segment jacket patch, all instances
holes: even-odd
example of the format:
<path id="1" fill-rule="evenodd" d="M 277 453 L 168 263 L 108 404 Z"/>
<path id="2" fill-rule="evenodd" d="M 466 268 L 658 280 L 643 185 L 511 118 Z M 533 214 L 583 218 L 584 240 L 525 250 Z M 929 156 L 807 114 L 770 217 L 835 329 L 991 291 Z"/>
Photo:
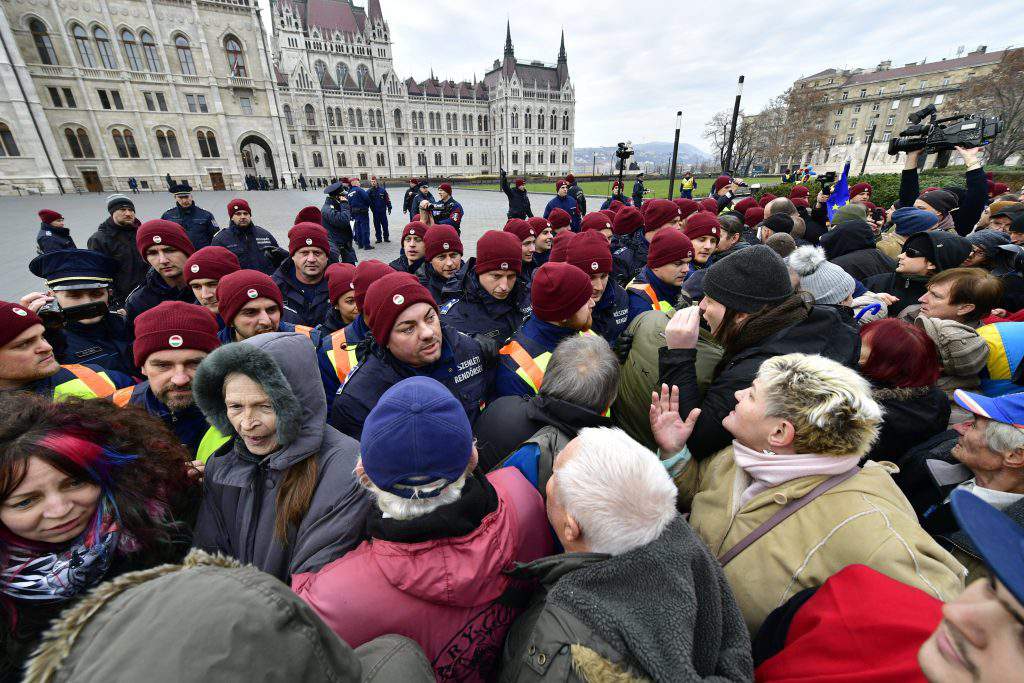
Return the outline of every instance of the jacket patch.
<path id="1" fill-rule="evenodd" d="M 482 358 L 478 355 L 458 364 L 456 370 L 460 372 L 453 379 L 454 383 L 458 384 L 466 380 L 483 372 Z"/>

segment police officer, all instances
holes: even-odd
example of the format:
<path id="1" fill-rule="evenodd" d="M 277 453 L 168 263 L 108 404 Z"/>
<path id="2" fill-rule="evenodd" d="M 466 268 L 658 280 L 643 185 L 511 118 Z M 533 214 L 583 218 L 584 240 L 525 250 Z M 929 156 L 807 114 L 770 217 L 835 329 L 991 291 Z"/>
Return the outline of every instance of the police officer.
<path id="1" fill-rule="evenodd" d="M 693 199 L 693 193 L 696 189 L 697 181 L 691 171 L 687 170 L 684 174 L 680 182 L 680 198 Z"/>
<path id="2" fill-rule="evenodd" d="M 568 195 L 568 184 L 564 179 L 560 179 L 555 183 L 556 191 L 556 196 L 551 199 L 546 206 L 544 211 L 543 216 L 550 219 L 550 215 L 555 208 L 561 209 L 567 213 L 570 217 L 570 227 L 574 232 L 578 232 L 581 219 L 581 215 L 575 200 Z"/>
<path id="3" fill-rule="evenodd" d="M 629 320 L 648 310 L 660 310 L 670 315 L 674 313 L 693 255 L 693 248 L 689 239 L 676 229 L 666 229 L 658 232 L 652 237 L 645 267 L 629 284 L 626 288 L 629 295 Z"/>
<path id="4" fill-rule="evenodd" d="M 587 215 L 586 195 L 578 184 L 575 178 L 574 174 L 570 173 L 564 178 L 569 185 L 568 194 L 575 199 L 581 215 Z"/>
<path id="5" fill-rule="evenodd" d="M 643 225 L 635 230 L 627 244 L 624 239 L 620 244 L 625 244 L 626 250 L 621 248 L 612 255 L 622 264 L 622 273 L 625 277 L 620 282 L 630 282 L 646 265 L 650 241 L 657 232 L 664 228 L 671 228 L 678 231 L 682 220 L 682 213 L 678 206 L 669 200 L 654 199 L 649 201 L 644 211 L 621 209 L 616 215 L 616 220 L 624 221 L 622 229 L 636 221 L 632 211 L 637 211 L 642 217 Z M 617 231 L 613 222 L 613 233 Z"/>
<path id="6" fill-rule="evenodd" d="M 48 290 L 46 294 L 34 292 L 22 298 L 21 305 L 36 313 L 44 306 L 53 311 L 43 313 L 44 324 L 48 325 L 50 342 L 54 347 L 57 360 L 62 363 L 90 363 L 106 369 L 130 375 L 135 372 L 130 353 L 131 336 L 124 314 L 109 312 L 110 290 L 118 265 L 107 256 L 90 250 L 71 249 L 51 252 L 36 257 L 28 266 L 32 273 L 46 280 Z M 54 322 L 50 325 L 51 314 Z"/>
<path id="7" fill-rule="evenodd" d="M 612 202 L 617 201 L 621 202 L 623 205 L 630 206 L 632 205 L 632 200 L 625 195 L 622 187 L 619 181 L 614 181 L 612 187 L 612 193 L 602 204 L 600 208 L 602 210 L 610 208 Z"/>
<path id="8" fill-rule="evenodd" d="M 77 249 L 74 241 L 65 225 L 64 217 L 58 212 L 48 209 L 43 209 L 38 212 L 40 220 L 40 229 L 37 235 L 37 252 L 41 254 L 56 250 Z"/>
<path id="9" fill-rule="evenodd" d="M 368 355 L 350 373 L 332 408 L 329 421 L 331 425 L 356 439 L 360 438 L 364 420 L 383 393 L 400 380 L 413 376 L 429 376 L 445 385 L 460 402 L 471 422 L 476 419 L 493 371 L 494 346 L 461 333 L 443 323 L 430 292 L 408 273 L 392 273 L 374 282 L 367 292 L 364 309 L 376 343 L 372 344 Z"/>
<path id="10" fill-rule="evenodd" d="M 313 328 L 323 321 L 331 307 L 327 281 L 325 275 L 330 247 L 327 232 L 322 226 L 312 223 L 299 223 L 288 231 L 290 259 L 283 262 L 272 277 L 282 293 L 286 307 L 297 313 L 299 323 Z"/>
<path id="11" fill-rule="evenodd" d="M 135 327 L 134 358 L 147 380 L 134 386 L 121 389 L 114 393 L 111 400 L 118 406 L 134 405 L 142 408 L 165 423 L 192 455 L 196 465 L 202 465 L 214 452 L 231 440 L 209 425 L 194 401 L 191 386 L 196 370 L 203 359 L 220 345 L 217 335 L 217 325 L 213 316 L 203 308 L 181 302 L 164 302 L 138 315 Z"/>
<path id="12" fill-rule="evenodd" d="M 389 266 L 377 260 L 367 260 L 357 265 L 353 275 L 352 285 L 355 303 L 359 313 L 353 321 L 344 328 L 347 344 L 358 344 L 370 335 L 370 329 L 364 315 L 365 297 L 369 287 L 377 280 L 391 273 L 396 271 Z"/>
<path id="13" fill-rule="evenodd" d="M 468 269 L 463 260 L 463 246 L 458 234 L 451 225 L 435 225 L 428 229 L 424 240 L 425 254 L 425 263 L 419 274 L 419 282 L 430 291 L 436 304 L 440 306 L 451 299 L 460 297 L 464 289 Z"/>
<path id="14" fill-rule="evenodd" d="M 212 241 L 212 245 L 224 247 L 235 254 L 242 269 L 258 270 L 270 276 L 287 255 L 270 232 L 253 223 L 251 210 L 247 201 L 236 197 L 228 203 L 229 224 L 215 235 Z"/>
<path id="15" fill-rule="evenodd" d="M 376 176 L 371 176 L 371 187 L 368 191 L 370 202 L 370 208 L 372 212 L 376 243 L 380 244 L 382 240 L 386 243 L 390 242 L 388 228 L 388 216 L 392 210 L 392 205 L 388 192 L 380 183 Z"/>
<path id="16" fill-rule="evenodd" d="M 310 333 L 312 328 L 305 326 L 296 326 L 297 314 L 284 306 L 282 293 L 272 278 L 258 271 L 243 269 L 220 278 L 217 289 L 218 308 L 226 326 L 217 334 L 222 344 L 245 339 L 262 333 L 280 331 Z"/>
<path id="17" fill-rule="evenodd" d="M 348 198 L 345 192 L 345 184 L 340 180 L 327 187 L 324 191 L 327 197 L 321 211 L 323 226 L 327 229 L 330 240 L 339 254 L 342 262 L 355 264 L 357 260 L 353 246 L 353 235 L 351 223 L 352 216 Z"/>
<path id="18" fill-rule="evenodd" d="M 193 304 L 197 302 L 185 278 L 184 269 L 187 260 L 195 251 L 183 228 L 176 223 L 161 219 L 154 219 L 143 224 L 136 233 L 136 243 L 139 252 L 151 267 L 144 281 L 128 297 L 125 303 L 127 321 L 130 328 L 138 315 L 164 301 L 180 301 Z"/>
<path id="19" fill-rule="evenodd" d="M 530 313 L 529 288 L 519 276 L 522 266 L 520 240 L 509 232 L 490 230 L 477 241 L 476 257 L 468 262 L 465 288 L 461 297 L 453 299 L 440 307 L 443 322 L 462 333 L 475 337 L 485 337 L 502 346 L 519 328 Z"/>
<path id="20" fill-rule="evenodd" d="M 370 195 L 361 187 L 359 178 L 353 177 L 350 182 L 352 187 L 347 194 L 353 220 L 356 244 L 361 248 L 369 250 L 374 249 L 370 242 L 369 223 Z"/>
<path id="21" fill-rule="evenodd" d="M 221 278 L 240 269 L 240 265 L 236 256 L 224 247 L 210 246 L 199 250 L 192 254 L 186 262 L 185 269 L 185 278 L 198 303 L 203 306 L 215 316 L 218 323 L 218 328 L 223 330 L 224 323 L 219 314 L 219 304 L 216 293 L 217 287 Z"/>
<path id="22" fill-rule="evenodd" d="M 164 212 L 161 218 L 177 223 L 184 228 L 196 250 L 210 245 L 214 236 L 220 229 L 212 213 L 195 205 L 191 187 L 187 181 L 171 185 L 170 192 L 174 195 L 176 206 Z"/>
<path id="23" fill-rule="evenodd" d="M 43 322 L 37 314 L 18 304 L 0 301 L 0 391 L 24 391 L 58 400 L 70 397 L 90 398 L 103 398 L 111 396 L 116 390 L 133 384 L 132 377 L 91 364 L 73 364 L 61 366 L 55 358 L 53 348 L 45 338 Z"/>
<path id="24" fill-rule="evenodd" d="M 416 221 L 418 218 L 418 209 L 416 199 L 419 189 L 419 179 L 415 178 L 410 178 L 409 183 L 409 187 L 404 194 L 403 201 L 402 211 L 410 216 L 410 221 Z"/>
<path id="25" fill-rule="evenodd" d="M 534 270 L 548 261 L 555 234 L 555 230 L 550 220 L 540 217 L 531 217 L 526 221 L 536 233 L 535 250 L 533 257 Z"/>
<path id="26" fill-rule="evenodd" d="M 633 205 L 639 209 L 642 205 L 644 196 L 648 191 L 644 184 L 644 174 L 641 172 L 637 174 L 632 193 Z"/>
<path id="27" fill-rule="evenodd" d="M 593 301 L 591 279 L 578 268 L 567 263 L 550 262 L 538 269 L 531 286 L 532 315 L 500 351 L 491 400 L 503 396 L 531 396 L 537 394 L 543 380 L 544 371 L 556 346 L 564 339 L 579 333 L 591 334 Z"/>
<path id="28" fill-rule="evenodd" d="M 326 272 L 331 308 L 320 324 L 316 328 L 322 337 L 342 329 L 353 322 L 359 316 L 359 310 L 355 299 L 354 280 L 356 265 L 336 263 L 328 266 Z"/>
<path id="29" fill-rule="evenodd" d="M 537 230 L 532 227 L 529 222 L 519 219 L 509 219 L 505 225 L 502 231 L 515 235 L 521 242 L 521 267 L 520 276 L 528 285 L 535 269 L 533 258 L 536 250 Z"/>
<path id="30" fill-rule="evenodd" d="M 133 289 L 143 282 L 150 267 L 138 253 L 135 242 L 135 234 L 140 223 L 136 217 L 134 204 L 130 198 L 120 193 L 107 197 L 108 217 L 88 239 L 87 248 L 104 254 L 114 259 L 118 264 L 118 271 L 114 279 L 112 308 L 119 308 Z"/>
<path id="31" fill-rule="evenodd" d="M 500 170 L 500 181 L 499 185 L 501 190 L 507 197 L 509 206 L 507 214 L 507 218 L 516 218 L 525 220 L 533 216 L 531 205 L 526 186 L 526 180 L 523 178 L 516 178 L 514 185 L 514 189 L 508 184 L 507 172 L 502 167 Z"/>
<path id="32" fill-rule="evenodd" d="M 435 199 L 429 188 L 429 184 L 425 181 L 421 180 L 417 187 L 417 192 L 411 201 L 410 214 L 412 221 L 420 220 L 424 220 L 423 211 L 430 213 L 430 206 L 435 203 Z"/>
<path id="33" fill-rule="evenodd" d="M 634 277 L 639 268 L 634 269 L 635 252 L 634 241 L 638 239 L 643 240 L 643 217 L 640 211 L 631 206 L 623 206 L 616 214 L 612 222 L 612 235 L 611 246 L 613 262 L 613 277 L 620 285 L 624 286 Z M 643 258 L 646 259 L 646 251 Z"/>
<path id="34" fill-rule="evenodd" d="M 400 256 L 388 264 L 396 271 L 418 274 L 424 262 L 424 239 L 428 227 L 420 221 L 416 220 L 406 225 L 402 232 Z"/>
<path id="35" fill-rule="evenodd" d="M 452 188 L 450 184 L 446 183 L 439 184 L 439 193 L 440 201 L 432 203 L 430 207 L 430 211 L 435 225 L 449 225 L 453 227 L 458 234 L 461 234 L 461 223 L 464 213 L 463 206 L 452 197 Z"/>
<path id="36" fill-rule="evenodd" d="M 609 241 L 594 230 L 588 230 L 575 235 L 569 243 L 566 259 L 567 263 L 578 268 L 589 277 L 592 289 L 591 299 L 594 303 L 591 329 L 612 344 L 627 326 L 629 310 L 629 297 L 625 289 L 611 278 L 613 264 Z"/>

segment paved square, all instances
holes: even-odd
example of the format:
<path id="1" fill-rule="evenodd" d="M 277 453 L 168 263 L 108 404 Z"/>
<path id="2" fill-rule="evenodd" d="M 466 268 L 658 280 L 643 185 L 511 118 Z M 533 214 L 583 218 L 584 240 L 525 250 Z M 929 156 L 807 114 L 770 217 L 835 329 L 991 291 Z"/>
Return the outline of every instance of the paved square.
<path id="1" fill-rule="evenodd" d="M 39 227 L 38 210 L 48 207 L 61 213 L 77 245 L 84 249 L 89 237 L 106 217 L 106 194 L 60 195 L 0 197 L 0 273 L 0 300 L 15 301 L 27 292 L 44 288 L 43 282 L 28 272 L 27 264 L 36 254 L 36 235 Z M 256 224 L 270 230 L 283 246 L 287 246 L 286 234 L 299 210 L 310 205 L 321 207 L 325 198 L 321 191 L 282 190 L 278 191 L 234 193 L 228 192 L 200 192 L 195 195 L 197 205 L 212 212 L 221 227 L 227 223 L 226 206 L 233 197 L 246 198 L 253 210 Z M 455 188 L 454 195 L 466 210 L 461 231 L 467 258 L 475 254 L 475 242 L 488 229 L 500 229 L 506 221 L 507 199 L 501 192 Z M 392 242 L 375 246 L 373 251 L 357 251 L 359 259 L 374 258 L 387 262 L 397 258 L 399 251 L 398 238 L 407 221 L 400 209 L 406 186 L 389 187 L 394 209 L 389 218 Z M 173 199 L 167 192 L 149 192 L 131 195 L 141 221 L 157 218 L 173 205 Z M 531 201 L 535 214 L 540 215 L 553 194 L 531 192 Z"/>

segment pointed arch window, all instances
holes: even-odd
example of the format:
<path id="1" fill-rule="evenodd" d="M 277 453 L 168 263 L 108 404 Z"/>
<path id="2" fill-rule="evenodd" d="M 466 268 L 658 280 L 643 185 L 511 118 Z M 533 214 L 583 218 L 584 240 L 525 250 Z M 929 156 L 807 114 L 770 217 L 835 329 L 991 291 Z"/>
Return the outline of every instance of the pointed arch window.
<path id="1" fill-rule="evenodd" d="M 182 75 L 197 75 L 196 68 L 189 41 L 184 35 L 179 34 L 174 38 L 175 47 Z"/>
<path id="2" fill-rule="evenodd" d="M 29 23 L 29 28 L 40 59 L 41 63 L 47 65 L 56 65 L 58 62 L 52 42 L 45 25 L 40 19 L 33 18 Z"/>
<path id="3" fill-rule="evenodd" d="M 143 71 L 143 65 L 138 43 L 133 32 L 127 29 L 123 29 L 120 35 L 123 50 L 128 68 L 133 71 L 139 72 Z"/>
<path id="4" fill-rule="evenodd" d="M 337 81 L 338 87 L 343 89 L 348 78 L 349 71 L 347 65 L 339 63 L 336 67 L 336 71 Z"/>
<path id="5" fill-rule="evenodd" d="M 75 158 L 82 158 L 83 154 L 77 137 L 75 133 L 72 129 L 68 128 L 64 132 L 67 143 L 72 156 Z"/>
<path id="6" fill-rule="evenodd" d="M 108 33 L 101 27 L 95 27 L 93 34 L 97 47 L 97 51 L 100 57 L 101 62 L 106 69 L 117 69 L 117 62 L 112 49 Z"/>
<path id="7" fill-rule="evenodd" d="M 305 104 L 304 109 L 306 124 L 309 126 L 316 126 L 316 121 L 315 110 L 311 104 Z"/>
<path id="8" fill-rule="evenodd" d="M 82 65 L 89 68 L 95 68 L 97 64 L 94 51 L 88 35 L 84 28 L 77 24 L 72 27 L 72 32 Z"/>
<path id="9" fill-rule="evenodd" d="M 224 43 L 230 74 L 237 77 L 246 77 L 247 74 L 242 47 L 240 42 L 234 35 L 228 35 L 225 39 Z"/>
<path id="10" fill-rule="evenodd" d="M 152 72 L 157 72 L 161 71 L 160 62 L 156 45 L 152 34 L 147 31 L 140 32 L 140 40 L 144 57 L 148 70 Z"/>

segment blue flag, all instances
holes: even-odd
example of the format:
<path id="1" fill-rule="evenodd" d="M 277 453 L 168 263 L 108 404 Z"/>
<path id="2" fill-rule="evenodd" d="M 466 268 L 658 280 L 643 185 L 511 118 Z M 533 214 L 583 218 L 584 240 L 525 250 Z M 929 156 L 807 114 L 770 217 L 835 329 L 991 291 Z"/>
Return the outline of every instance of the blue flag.
<path id="1" fill-rule="evenodd" d="M 848 174 L 850 167 L 850 161 L 846 161 L 842 174 L 839 180 L 834 184 L 826 204 L 827 212 L 830 222 L 836 209 L 849 203 L 850 198 L 848 182 Z"/>

